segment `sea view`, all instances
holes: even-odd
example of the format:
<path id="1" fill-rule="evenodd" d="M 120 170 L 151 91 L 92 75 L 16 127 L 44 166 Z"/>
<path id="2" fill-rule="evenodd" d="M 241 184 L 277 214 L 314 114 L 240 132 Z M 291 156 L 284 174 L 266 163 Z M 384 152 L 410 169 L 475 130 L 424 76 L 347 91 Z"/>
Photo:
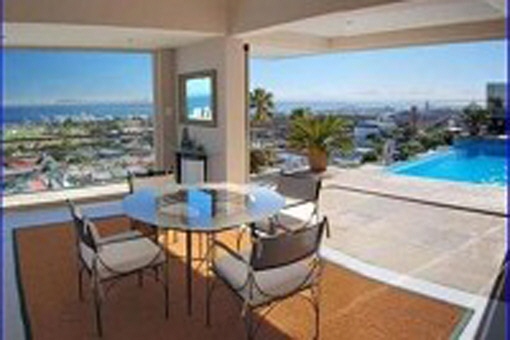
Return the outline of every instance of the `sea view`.
<path id="1" fill-rule="evenodd" d="M 8 105 L 3 107 L 3 122 L 7 125 L 25 123 L 50 122 L 58 122 L 70 118 L 83 121 L 94 120 L 129 119 L 134 117 L 147 118 L 154 114 L 154 108 L 152 103 L 64 103 L 60 104 L 28 105 Z M 427 105 L 428 101 L 401 101 L 279 101 L 275 102 L 275 114 L 290 114 L 294 108 L 306 107 L 316 112 L 332 111 L 338 114 L 354 115 L 358 114 L 363 115 L 368 113 L 375 114 L 381 114 L 395 112 L 408 109 L 413 105 L 422 106 Z M 435 101 L 428 104 L 432 107 L 439 108 L 461 108 L 474 100 L 465 99 L 464 100 L 442 101 Z M 197 99 L 197 106 L 203 105 L 203 101 Z M 476 100 L 478 104 L 483 104 L 483 100 Z"/>
<path id="2" fill-rule="evenodd" d="M 86 120 L 101 120 L 118 118 L 125 119 L 132 117 L 148 117 L 154 114 L 154 110 L 152 104 L 148 103 L 95 103 L 93 104 L 64 104 L 42 105 L 28 105 L 8 106 L 4 107 L 4 114 L 3 119 L 5 124 L 33 123 L 40 122 L 61 121 L 67 118 Z"/>

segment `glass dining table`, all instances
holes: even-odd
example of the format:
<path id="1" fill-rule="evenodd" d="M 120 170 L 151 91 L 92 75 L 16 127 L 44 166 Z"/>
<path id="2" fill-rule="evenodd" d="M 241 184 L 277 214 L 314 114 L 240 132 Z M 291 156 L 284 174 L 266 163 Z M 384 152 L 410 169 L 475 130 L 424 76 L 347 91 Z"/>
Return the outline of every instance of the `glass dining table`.
<path id="1" fill-rule="evenodd" d="M 187 304 L 188 315 L 192 313 L 193 249 L 192 234 L 213 234 L 237 228 L 254 222 L 263 220 L 278 213 L 285 206 L 285 199 L 275 191 L 263 186 L 234 184 L 230 183 L 205 183 L 198 185 L 181 185 L 171 184 L 161 187 L 151 187 L 141 188 L 123 199 L 122 206 L 125 214 L 131 218 L 164 231 L 176 230 L 185 233 L 186 248 L 185 253 Z"/>

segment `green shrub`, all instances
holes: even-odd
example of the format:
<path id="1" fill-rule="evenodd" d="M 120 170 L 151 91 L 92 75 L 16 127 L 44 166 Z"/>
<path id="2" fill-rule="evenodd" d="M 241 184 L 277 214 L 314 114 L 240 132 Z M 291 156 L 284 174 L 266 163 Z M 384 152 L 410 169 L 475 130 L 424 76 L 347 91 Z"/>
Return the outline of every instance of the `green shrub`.
<path id="1" fill-rule="evenodd" d="M 370 162 L 374 162 L 378 161 L 378 155 L 376 151 L 370 151 L 368 152 L 363 154 L 362 158 L 362 162 L 365 163 Z"/>
<path id="2" fill-rule="evenodd" d="M 425 151 L 425 149 L 421 143 L 417 140 L 410 140 L 410 141 L 403 143 L 399 146 L 400 159 L 405 160 L 418 154 Z"/>

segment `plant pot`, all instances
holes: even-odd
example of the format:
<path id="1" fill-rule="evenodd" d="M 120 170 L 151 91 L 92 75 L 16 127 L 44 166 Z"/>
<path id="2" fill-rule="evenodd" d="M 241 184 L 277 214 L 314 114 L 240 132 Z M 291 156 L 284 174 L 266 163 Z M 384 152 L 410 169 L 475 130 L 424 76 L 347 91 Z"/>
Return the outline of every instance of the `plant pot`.
<path id="1" fill-rule="evenodd" d="M 313 172 L 323 172 L 327 169 L 328 156 L 326 151 L 319 148 L 309 148 L 308 153 L 308 157 L 310 168 Z"/>

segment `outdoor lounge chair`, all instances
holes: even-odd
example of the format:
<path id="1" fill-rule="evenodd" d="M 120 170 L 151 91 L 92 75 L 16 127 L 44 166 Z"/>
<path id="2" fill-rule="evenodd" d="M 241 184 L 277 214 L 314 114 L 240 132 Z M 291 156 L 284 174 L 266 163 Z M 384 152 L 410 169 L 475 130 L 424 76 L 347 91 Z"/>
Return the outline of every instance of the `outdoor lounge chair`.
<path id="1" fill-rule="evenodd" d="M 251 251 L 238 253 L 223 243 L 214 239 L 214 237 L 209 237 L 210 246 L 213 247 L 208 261 L 210 270 L 233 291 L 243 304 L 242 312 L 248 339 L 253 339 L 265 315 L 271 311 L 275 304 L 297 294 L 307 299 L 313 307 L 315 314 L 315 324 L 314 339 L 318 338 L 320 317 L 319 304 L 319 282 L 321 275 L 322 263 L 318 253 L 324 229 L 328 222 L 326 218 L 312 225 L 295 231 L 266 236 L 256 233 L 252 233 L 252 246 Z M 211 280 L 208 274 L 206 286 L 206 322 L 210 326 L 210 314 L 212 294 L 217 280 Z M 259 320 L 254 319 L 256 310 L 261 311 Z M 220 256 L 215 255 L 220 251 L 226 254 Z"/>
<path id="2" fill-rule="evenodd" d="M 82 275 L 85 270 L 92 281 L 91 287 L 93 296 L 96 319 L 96 325 L 99 336 L 103 334 L 101 307 L 107 293 L 117 280 L 135 273 L 139 278 L 139 284 L 142 285 L 142 278 L 144 274 L 152 273 L 164 289 L 164 307 L 166 319 L 169 315 L 168 296 L 168 263 L 167 252 L 158 244 L 151 239 L 142 235 L 138 232 L 130 231 L 107 238 L 100 236 L 94 224 L 86 217 L 82 215 L 79 209 L 72 201 L 68 200 L 68 204 L 72 215 L 75 229 L 78 264 L 78 286 L 80 300 L 83 300 L 82 283 Z M 163 269 L 163 280 L 159 278 L 160 269 Z"/>

